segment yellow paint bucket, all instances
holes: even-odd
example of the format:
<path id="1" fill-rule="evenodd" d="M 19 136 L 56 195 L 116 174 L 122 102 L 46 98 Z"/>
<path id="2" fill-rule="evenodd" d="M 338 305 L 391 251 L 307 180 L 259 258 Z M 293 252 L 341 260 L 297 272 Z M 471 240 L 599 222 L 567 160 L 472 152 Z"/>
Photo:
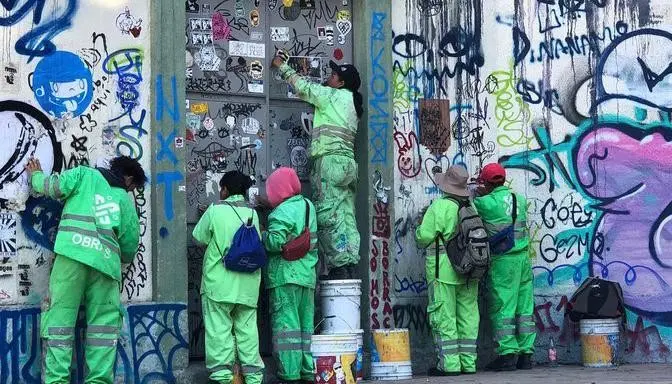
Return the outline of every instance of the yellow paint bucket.
<path id="1" fill-rule="evenodd" d="M 401 362 L 411 362 L 409 329 L 390 329 L 388 330 L 373 330 L 373 339 L 372 362 L 388 363 Z"/>
<path id="2" fill-rule="evenodd" d="M 580 321 L 580 328 L 582 351 L 583 365 L 587 367 L 612 367 L 618 364 L 620 357 L 620 319 L 585 319 Z"/>

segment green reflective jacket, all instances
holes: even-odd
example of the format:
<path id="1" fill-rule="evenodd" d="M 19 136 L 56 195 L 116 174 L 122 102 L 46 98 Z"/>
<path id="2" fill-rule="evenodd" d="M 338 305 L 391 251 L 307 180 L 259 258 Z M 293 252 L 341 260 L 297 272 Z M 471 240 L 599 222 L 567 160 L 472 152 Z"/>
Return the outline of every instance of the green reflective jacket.
<path id="1" fill-rule="evenodd" d="M 314 289 L 316 282 L 316 266 L 318 261 L 317 250 L 317 222 L 315 208 L 311 202 L 299 195 L 286 200 L 273 210 L 268 219 L 268 230 L 264 233 L 263 240 L 269 256 L 269 263 L 266 269 L 266 275 L 268 279 L 268 289 L 287 284 L 294 284 Z M 281 255 L 282 247 L 292 239 L 297 237 L 303 232 L 305 225 L 305 202 L 307 200 L 310 208 L 309 225 L 311 236 L 311 251 L 300 260 L 290 261 L 283 259 Z"/>
<path id="2" fill-rule="evenodd" d="M 340 155 L 354 158 L 354 144 L 358 123 L 358 119 L 353 100 L 353 95 L 351 91 L 344 89 L 337 89 L 312 82 L 299 75 L 288 64 L 283 64 L 279 69 L 281 75 L 294 89 L 299 98 L 311 104 L 315 107 L 313 126 L 311 134 L 311 142 L 310 157 L 317 158 L 327 155 Z"/>
<path id="3" fill-rule="evenodd" d="M 89 266 L 116 280 L 121 281 L 121 263 L 131 263 L 136 254 L 139 243 L 139 221 L 134 203 L 127 192 L 121 188 L 111 186 L 98 169 L 80 166 L 62 173 L 47 176 L 42 172 L 34 172 L 31 177 L 31 185 L 34 191 L 51 198 L 64 201 L 64 207 L 60 221 L 54 248 L 54 252 Z"/>
<path id="4" fill-rule="evenodd" d="M 440 243 L 439 270 L 439 279 L 435 278 L 436 253 L 435 242 L 438 233 L 442 233 L 445 240 L 447 241 L 453 237 L 457 231 L 458 217 L 458 206 L 456 202 L 447 198 L 440 198 L 433 201 L 427 210 L 422 220 L 421 224 L 416 230 L 416 239 L 418 246 L 427 248 L 426 261 L 426 274 L 428 282 L 432 282 L 436 280 L 443 283 L 452 284 L 465 284 L 466 280 L 464 276 L 457 273 L 453 268 L 447 256 L 445 247 Z"/>
<path id="5" fill-rule="evenodd" d="M 259 220 L 256 212 L 248 207 L 242 195 L 234 195 L 223 201 L 210 205 L 196 225 L 192 234 L 195 240 L 202 245 L 208 245 L 204 256 L 201 287 L 201 295 L 205 295 L 210 299 L 215 301 L 257 307 L 261 277 L 260 269 L 250 274 L 232 271 L 225 268 L 222 258 L 230 249 L 234 236 L 243 223 L 252 217 L 254 226 L 259 230 Z"/>
<path id="6" fill-rule="evenodd" d="M 489 194 L 474 199 L 474 204 L 485 225 L 488 235 L 494 235 L 512 224 L 512 192 L 507 186 L 501 186 L 496 188 Z M 517 217 L 515 227 L 515 245 L 507 254 L 511 254 L 524 251 L 527 252 L 529 245 L 529 238 L 527 224 L 526 220 L 527 216 L 527 203 L 526 199 L 523 195 L 516 193 L 517 207 Z"/>

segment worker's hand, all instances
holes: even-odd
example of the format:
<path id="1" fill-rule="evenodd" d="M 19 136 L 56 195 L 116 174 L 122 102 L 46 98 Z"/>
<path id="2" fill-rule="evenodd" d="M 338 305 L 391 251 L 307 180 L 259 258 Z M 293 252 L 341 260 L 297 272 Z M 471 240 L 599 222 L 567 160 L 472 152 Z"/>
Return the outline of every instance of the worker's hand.
<path id="1" fill-rule="evenodd" d="M 283 64 L 285 63 L 284 59 L 279 55 L 277 55 L 273 58 L 272 62 L 272 66 L 276 68 L 278 68 Z"/>
<path id="2" fill-rule="evenodd" d="M 42 169 L 39 160 L 33 157 L 31 157 L 25 167 L 25 169 L 29 177 L 35 172 L 38 171 L 42 171 Z"/>

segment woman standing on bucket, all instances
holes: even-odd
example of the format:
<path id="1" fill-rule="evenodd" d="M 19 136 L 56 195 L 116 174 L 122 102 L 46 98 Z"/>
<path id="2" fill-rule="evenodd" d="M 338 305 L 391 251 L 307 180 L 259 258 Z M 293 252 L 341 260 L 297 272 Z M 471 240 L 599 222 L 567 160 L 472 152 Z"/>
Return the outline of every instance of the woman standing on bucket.
<path id="1" fill-rule="evenodd" d="M 358 168 L 354 158 L 354 143 L 359 119 L 363 112 L 362 97 L 358 90 L 361 84 L 359 73 L 353 65 L 340 64 L 330 61 L 331 75 L 324 85 L 314 83 L 299 75 L 285 62 L 286 58 L 278 55 L 273 60 L 272 65 L 279 69 L 282 79 L 288 82 L 298 96 L 315 107 L 310 153 L 311 167 L 311 184 L 313 188 L 313 199 L 317 211 L 318 233 L 318 246 L 322 261 L 330 279 L 355 279 L 355 268 L 359 261 L 360 236 L 356 226 L 354 201 L 357 182 Z"/>
<path id="2" fill-rule="evenodd" d="M 267 270 L 267 287 L 270 291 L 271 307 L 271 318 L 274 355 L 278 364 L 278 377 L 281 383 L 313 382 L 313 360 L 310 351 L 310 345 L 314 323 L 314 297 L 316 278 L 317 250 L 315 249 L 317 225 L 314 205 L 301 195 L 301 185 L 295 170 L 284 167 L 278 169 L 270 175 L 266 182 L 266 190 L 268 205 L 273 209 L 268 219 L 268 229 L 262 237 L 269 256 L 269 264 Z"/>

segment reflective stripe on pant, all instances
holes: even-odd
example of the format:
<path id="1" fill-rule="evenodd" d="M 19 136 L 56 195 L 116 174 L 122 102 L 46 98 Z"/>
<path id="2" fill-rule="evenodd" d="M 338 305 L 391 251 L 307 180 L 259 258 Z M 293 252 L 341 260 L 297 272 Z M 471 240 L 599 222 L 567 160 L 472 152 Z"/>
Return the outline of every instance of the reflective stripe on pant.
<path id="1" fill-rule="evenodd" d="M 500 355 L 511 354 L 532 354 L 534 350 L 534 344 L 536 337 L 536 327 L 533 316 L 534 305 L 533 296 L 533 276 L 527 252 L 514 254 L 507 254 L 493 257 L 488 275 L 489 297 L 488 310 L 493 329 L 494 338 L 497 346 L 496 353 Z"/>
<path id="2" fill-rule="evenodd" d="M 360 236 L 355 219 L 355 193 L 358 175 L 357 164 L 354 159 L 345 156 L 329 155 L 314 160 L 311 170 L 311 184 L 313 188 L 313 202 L 316 208 L 318 228 L 318 251 L 320 255 L 320 259 L 325 261 L 327 271 L 319 271 L 328 273 L 328 269 L 359 263 Z"/>
<path id="3" fill-rule="evenodd" d="M 45 383 L 70 383 L 70 371 L 74 338 L 74 329 L 81 303 L 85 306 L 87 325 L 86 335 L 85 358 L 87 370 L 86 383 L 112 383 L 114 378 L 113 372 L 117 349 L 117 340 L 121 323 L 119 282 L 103 274 L 92 268 L 64 256 L 58 255 L 55 260 L 49 283 L 49 307 L 44 310 L 41 316 L 41 334 L 44 339 L 46 348 L 45 367 Z"/>
<path id="4" fill-rule="evenodd" d="M 236 352 L 241 366 L 241 370 L 247 384 L 262 384 L 264 365 L 259 353 L 259 339 L 257 325 L 257 309 L 243 305 L 214 301 L 202 294 L 203 315 L 205 326 L 205 336 L 206 366 L 210 373 L 210 379 L 222 383 L 230 383 L 233 378 L 233 367 L 236 360 Z"/>
<path id="5" fill-rule="evenodd" d="M 434 337 L 438 359 L 437 369 L 446 372 L 476 372 L 476 340 L 478 335 L 479 319 L 478 302 L 478 282 L 474 279 L 467 284 L 455 285 L 442 283 L 435 281 L 431 282 L 429 291 L 430 301 L 428 312 L 430 323 Z"/>
<path id="6" fill-rule="evenodd" d="M 287 284 L 270 290 L 271 308 L 271 321 L 273 337 L 273 352 L 278 365 L 277 378 L 288 381 L 303 380 L 314 381 L 313 368 L 313 359 L 310 350 L 310 346 L 314 323 L 314 289 L 291 284 Z"/>

